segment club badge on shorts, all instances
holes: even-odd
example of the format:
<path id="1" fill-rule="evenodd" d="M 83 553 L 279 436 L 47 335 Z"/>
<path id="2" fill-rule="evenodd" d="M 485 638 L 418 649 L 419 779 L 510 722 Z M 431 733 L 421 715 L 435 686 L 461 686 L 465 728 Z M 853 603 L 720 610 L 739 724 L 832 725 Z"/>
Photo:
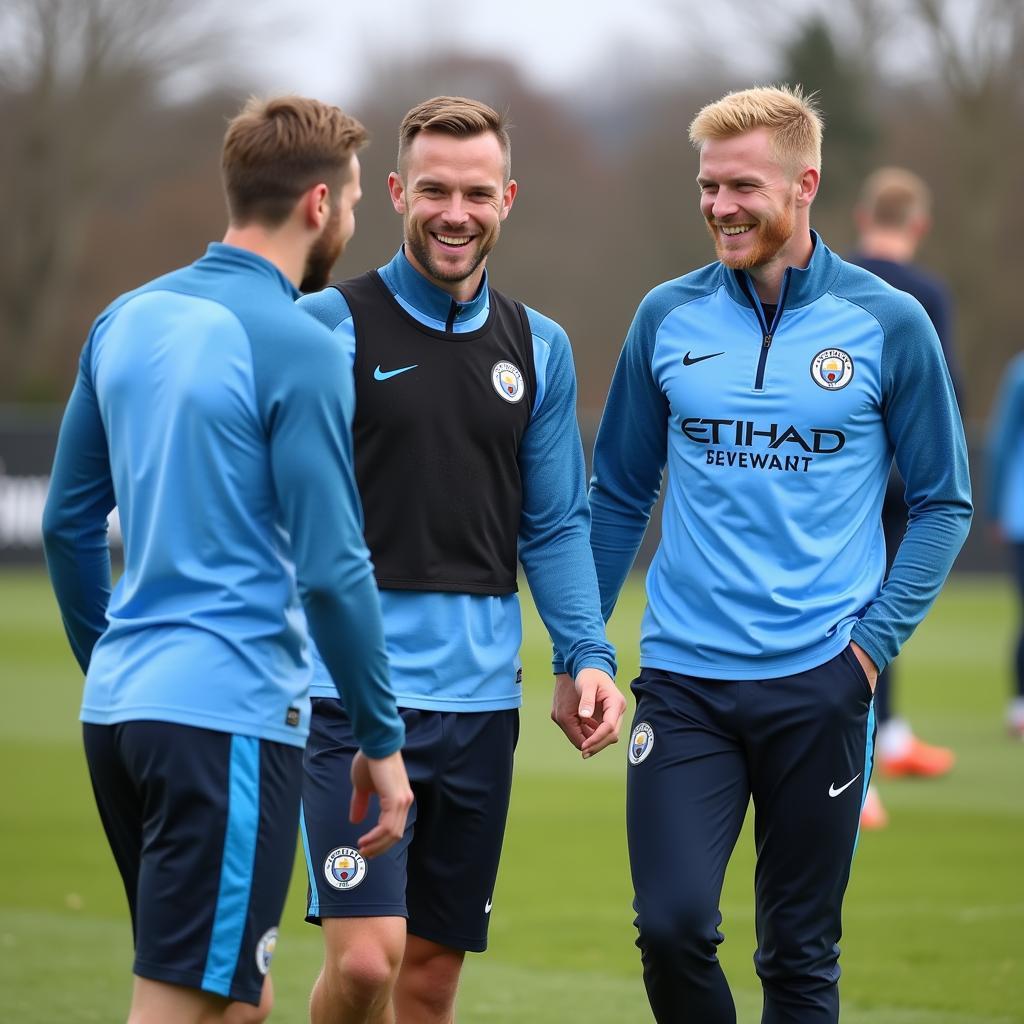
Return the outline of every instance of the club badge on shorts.
<path id="1" fill-rule="evenodd" d="M 631 765 L 638 765 L 650 755 L 654 744 L 654 733 L 652 727 L 647 722 L 641 722 L 633 729 L 628 750 L 628 759 Z"/>
<path id="2" fill-rule="evenodd" d="M 278 937 L 278 927 L 272 927 L 265 932 L 259 941 L 256 951 L 256 962 L 258 969 L 262 975 L 266 975 L 269 971 L 273 955 L 275 951 Z"/>
<path id="3" fill-rule="evenodd" d="M 853 378 L 854 372 L 853 360 L 848 353 L 840 349 L 828 348 L 817 353 L 811 363 L 811 376 L 816 384 L 826 390 L 838 390 L 847 386 Z"/>
<path id="4" fill-rule="evenodd" d="M 359 885 L 366 875 L 366 862 L 356 849 L 346 846 L 336 848 L 327 855 L 324 865 L 324 874 L 327 881 L 332 887 L 341 890 L 351 889 Z"/>
<path id="5" fill-rule="evenodd" d="M 500 361 L 492 368 L 491 377 L 492 383 L 497 393 L 505 400 L 510 403 L 516 403 L 521 400 L 525 392 L 523 377 L 518 367 L 509 361 Z"/>

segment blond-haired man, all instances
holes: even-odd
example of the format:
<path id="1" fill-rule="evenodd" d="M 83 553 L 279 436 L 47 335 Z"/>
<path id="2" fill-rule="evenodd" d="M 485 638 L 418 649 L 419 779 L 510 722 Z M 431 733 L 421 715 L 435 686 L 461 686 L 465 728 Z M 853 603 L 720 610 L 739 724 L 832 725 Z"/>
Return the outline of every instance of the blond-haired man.
<path id="1" fill-rule="evenodd" d="M 314 708 L 303 795 L 303 833 L 311 882 L 307 919 L 324 925 L 325 961 L 310 1002 L 313 1024 L 449 1024 L 465 952 L 485 950 L 504 831 L 521 699 L 520 616 L 516 592 L 517 558 L 525 569 L 536 605 L 570 671 L 556 686 L 553 716 L 585 758 L 616 740 L 625 700 L 613 683 L 614 654 L 605 637 L 589 543 L 583 455 L 575 415 L 575 380 L 569 339 L 555 322 L 493 289 L 485 266 L 518 191 L 510 172 L 510 141 L 504 117 L 483 102 L 440 95 L 410 109 L 400 127 L 397 169 L 388 177 L 392 205 L 402 218 L 404 244 L 389 264 L 300 301 L 332 330 L 351 360 L 355 386 L 354 457 L 382 606 L 392 677 L 408 736 L 404 751 L 416 799 L 405 838 L 384 858 L 367 865 L 353 855 L 354 829 L 344 822 L 347 766 L 356 750 L 346 712 L 322 679 L 314 683 Z"/>
<path id="2" fill-rule="evenodd" d="M 344 361 L 329 333 L 294 307 L 300 283 L 320 287 L 354 229 L 354 207 L 360 196 L 358 152 L 367 137 L 362 125 L 335 107 L 298 96 L 252 102 L 227 127 L 222 162 L 229 212 L 228 233 L 199 260 L 120 297 L 95 322 L 81 357 L 79 375 L 62 424 L 44 521 L 47 562 L 73 650 L 86 675 L 81 716 L 87 760 L 99 811 L 129 899 L 135 945 L 131 1024 L 247 1023 L 265 1020 L 273 1004 L 269 970 L 293 861 L 305 743 L 310 717 L 307 622 L 350 713 L 361 752 L 353 760 L 353 783 L 363 805 L 377 791 L 381 815 L 358 843 L 366 858 L 381 853 L 401 837 L 412 796 L 400 753 L 404 731 L 389 684 L 378 600 L 365 544 L 350 454 L 351 390 Z M 116 503 L 125 540 L 125 571 L 111 594 L 105 519 Z"/>
<path id="3" fill-rule="evenodd" d="M 668 481 L 661 541 L 648 575 L 636 712 L 628 753 L 628 837 L 645 982 L 655 1018 L 664 1024 L 725 1024 L 736 1020 L 733 1001 L 715 951 L 722 940 L 719 900 L 724 873 L 751 798 L 755 806 L 757 970 L 764 988 L 764 1024 L 836 1022 L 840 911 L 872 760 L 874 681 L 932 602 L 967 531 L 971 513 L 963 433 L 944 360 L 929 320 L 913 300 L 833 255 L 809 225 L 820 178 L 821 116 L 800 90 L 779 87 L 736 92 L 700 110 L 689 131 L 699 154 L 700 207 L 718 262 L 655 288 L 642 302 L 623 347 L 598 435 L 591 495 L 592 539 L 605 613 L 609 615 L 640 542 L 667 463 Z M 886 584 L 879 507 L 893 456 L 907 482 L 911 524 Z"/>

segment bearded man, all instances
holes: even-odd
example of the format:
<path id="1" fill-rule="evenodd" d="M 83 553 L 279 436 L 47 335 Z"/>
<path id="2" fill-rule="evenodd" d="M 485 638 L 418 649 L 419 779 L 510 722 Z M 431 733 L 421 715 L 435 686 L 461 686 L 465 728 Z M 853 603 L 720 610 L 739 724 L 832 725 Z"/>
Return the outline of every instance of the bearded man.
<path id="1" fill-rule="evenodd" d="M 724 873 L 752 797 L 755 812 L 757 970 L 764 989 L 764 1024 L 837 1022 L 841 909 L 872 764 L 874 684 L 935 598 L 969 527 L 971 508 L 964 436 L 949 375 L 934 328 L 918 302 L 832 254 L 808 222 L 820 179 L 821 118 L 799 88 L 756 88 L 728 95 L 700 111 L 689 130 L 699 154 L 700 207 L 719 261 L 656 288 L 643 299 L 624 344 L 597 437 L 591 494 L 593 546 L 605 617 L 611 614 L 669 465 L 661 542 L 648 573 L 635 718 L 628 751 L 627 824 L 644 981 L 658 1022 L 728 1024 L 736 1020 L 733 999 L 716 954 L 722 936 L 719 902 Z M 910 523 L 887 580 L 880 508 L 893 458 L 906 483 Z"/>

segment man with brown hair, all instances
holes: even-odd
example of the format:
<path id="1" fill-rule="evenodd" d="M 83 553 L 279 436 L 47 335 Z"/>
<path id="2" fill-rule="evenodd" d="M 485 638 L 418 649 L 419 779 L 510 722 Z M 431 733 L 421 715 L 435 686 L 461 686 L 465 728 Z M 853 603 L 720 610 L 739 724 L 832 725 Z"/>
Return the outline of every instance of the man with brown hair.
<path id="1" fill-rule="evenodd" d="M 586 759 L 616 739 L 625 701 L 613 684 L 614 657 L 603 630 L 589 545 L 583 457 L 575 413 L 575 381 L 569 340 L 558 324 L 491 288 L 485 264 L 519 188 L 510 175 L 508 133 L 503 116 L 478 101 L 442 96 L 420 103 L 402 120 L 397 169 L 388 179 L 393 208 L 403 219 L 404 245 L 387 265 L 299 302 L 331 329 L 351 362 L 357 400 L 353 428 L 355 468 L 366 513 L 366 533 L 379 587 L 393 683 L 407 732 L 406 760 L 415 797 L 404 841 L 369 866 L 354 854 L 352 829 L 340 813 L 348 798 L 344 782 L 355 747 L 346 712 L 321 676 L 317 677 L 303 797 L 303 833 L 311 889 L 307 919 L 323 925 L 325 960 L 310 1001 L 313 1024 L 448 1024 L 453 1018 L 457 986 L 466 951 L 484 951 L 508 806 L 521 696 L 521 625 L 517 595 L 517 557 L 525 569 L 536 605 L 569 669 L 556 687 L 553 717 Z"/>
<path id="2" fill-rule="evenodd" d="M 320 287 L 351 234 L 360 190 L 357 151 L 367 138 L 361 125 L 334 106 L 292 96 L 267 102 L 252 100 L 228 127 L 222 156 L 230 226 L 200 260 L 121 296 L 94 322 L 60 434 L 44 521 L 47 562 L 72 648 L 87 677 L 81 714 L 87 760 L 100 815 L 125 885 L 136 940 L 131 1024 L 263 1021 L 273 1005 L 269 969 L 293 861 L 305 740 L 309 729 L 307 622 L 349 712 L 360 751 L 352 761 L 353 819 L 364 817 L 370 792 L 379 794 L 380 819 L 358 842 L 362 857 L 379 855 L 402 835 L 411 797 L 400 751 L 405 732 L 390 688 L 378 605 L 351 464 L 352 391 L 343 358 L 328 332 L 294 307 L 300 283 Z M 125 572 L 112 591 L 105 519 L 118 506 L 125 544 Z"/>
<path id="3" fill-rule="evenodd" d="M 889 284 L 915 297 L 925 309 L 938 335 L 955 390 L 959 391 L 957 362 L 952 343 L 952 309 L 948 290 L 941 281 L 913 263 L 918 249 L 931 227 L 931 191 L 921 177 L 903 168 L 883 167 L 872 173 L 864 182 L 854 215 L 859 235 L 857 249 L 849 260 L 870 271 Z M 928 744 L 916 737 L 905 719 L 892 713 L 893 663 L 879 673 L 874 699 L 878 730 L 876 751 L 877 765 L 882 776 L 937 777 L 952 769 L 956 756 L 947 748 Z M 907 524 L 907 509 L 902 478 L 895 471 L 890 476 L 882 508 L 882 519 L 889 571 Z M 883 828 L 889 819 L 874 784 L 868 790 L 860 822 L 864 828 Z"/>
<path id="4" fill-rule="evenodd" d="M 689 131 L 699 154 L 700 209 L 718 258 L 715 263 L 654 288 L 642 301 L 623 346 L 596 441 L 591 499 L 593 548 L 605 615 L 610 615 L 642 537 L 668 465 L 661 543 L 649 571 L 627 779 L 627 831 L 645 984 L 655 1018 L 663 1024 L 735 1024 L 735 1006 L 716 951 L 723 938 L 719 902 L 724 874 L 751 800 L 754 806 L 756 967 L 764 992 L 763 1024 L 833 1024 L 837 1019 L 841 911 L 872 762 L 874 682 L 932 603 L 968 528 L 971 512 L 964 437 L 945 363 L 932 325 L 915 301 L 834 255 L 809 225 L 820 179 L 821 118 L 801 89 L 777 87 L 734 92 L 700 110 Z M 907 482 L 911 523 L 886 582 L 879 507 L 893 457 Z"/>

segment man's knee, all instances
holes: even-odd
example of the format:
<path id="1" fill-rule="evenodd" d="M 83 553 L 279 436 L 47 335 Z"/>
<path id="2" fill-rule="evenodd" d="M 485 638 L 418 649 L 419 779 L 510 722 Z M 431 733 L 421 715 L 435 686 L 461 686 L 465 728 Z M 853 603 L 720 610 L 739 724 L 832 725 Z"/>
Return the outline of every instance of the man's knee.
<path id="1" fill-rule="evenodd" d="M 404 947 L 404 919 L 350 919 L 325 922 L 325 936 L 326 944 L 324 974 L 328 989 L 352 1005 L 373 1006 L 388 999 L 401 966 Z"/>
<path id="2" fill-rule="evenodd" d="M 717 959 L 717 948 L 723 937 L 718 928 L 721 918 L 716 907 L 697 902 L 666 902 L 642 908 L 638 913 L 636 924 L 639 932 L 637 943 L 645 958 L 668 959 L 675 962 L 698 963 L 714 963 Z"/>
<path id="3" fill-rule="evenodd" d="M 464 956 L 463 951 L 440 945 L 414 936 L 410 936 L 400 975 L 398 998 L 399 1005 L 411 1013 L 415 1010 L 415 1017 L 427 1020 L 445 1020 L 451 1018 L 455 1002 Z"/>

